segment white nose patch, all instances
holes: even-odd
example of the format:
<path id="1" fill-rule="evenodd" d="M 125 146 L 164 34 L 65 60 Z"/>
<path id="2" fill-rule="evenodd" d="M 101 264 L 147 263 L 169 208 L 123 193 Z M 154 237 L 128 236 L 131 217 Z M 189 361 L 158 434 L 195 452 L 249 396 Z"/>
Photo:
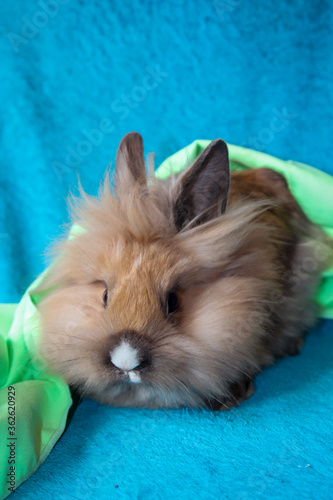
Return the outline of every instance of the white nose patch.
<path id="1" fill-rule="evenodd" d="M 127 341 L 122 341 L 120 345 L 115 348 L 110 354 L 111 362 L 117 367 L 125 371 L 129 371 L 134 369 L 141 364 L 138 358 L 138 354 L 137 350 L 132 347 Z"/>

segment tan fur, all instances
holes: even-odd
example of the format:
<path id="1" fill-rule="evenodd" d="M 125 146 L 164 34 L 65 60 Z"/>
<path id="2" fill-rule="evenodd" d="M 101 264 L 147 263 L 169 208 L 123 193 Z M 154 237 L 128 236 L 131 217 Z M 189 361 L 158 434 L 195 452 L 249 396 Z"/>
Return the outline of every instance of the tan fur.
<path id="1" fill-rule="evenodd" d="M 42 328 L 40 352 L 53 369 L 88 396 L 115 406 L 163 407 L 196 406 L 228 407 L 250 395 L 249 383 L 261 369 L 276 358 L 298 350 L 305 331 L 313 325 L 315 317 L 312 295 L 329 253 L 326 239 L 319 229 L 309 222 L 295 201 L 281 176 L 267 169 L 232 174 L 227 210 L 216 217 L 210 205 L 207 217 L 195 216 L 181 228 L 176 228 L 173 210 L 185 188 L 184 173 L 172 181 L 160 181 L 150 176 L 147 183 L 142 156 L 142 143 L 136 133 L 123 140 L 118 153 L 115 192 L 111 192 L 107 177 L 98 199 L 82 194 L 82 199 L 73 203 L 74 219 L 85 231 L 57 245 L 57 257 L 41 287 L 52 289 L 38 306 Z M 149 366 L 140 370 L 141 383 L 132 384 L 122 372 L 111 368 L 109 350 L 121 332 L 130 332 L 132 340 L 149 351 Z M 168 290 L 177 290 L 180 305 L 173 315 L 166 316 L 164 301 Z M 202 177 L 208 167 L 198 162 L 199 172 L 193 183 L 203 182 Z M 300 273 L 301 266 L 310 259 L 313 265 L 310 271 Z M 102 301 L 107 287 L 109 298 L 107 308 Z M 214 144 L 208 155 L 218 155 Z M 319 244 L 323 250 L 321 254 L 315 251 Z"/>

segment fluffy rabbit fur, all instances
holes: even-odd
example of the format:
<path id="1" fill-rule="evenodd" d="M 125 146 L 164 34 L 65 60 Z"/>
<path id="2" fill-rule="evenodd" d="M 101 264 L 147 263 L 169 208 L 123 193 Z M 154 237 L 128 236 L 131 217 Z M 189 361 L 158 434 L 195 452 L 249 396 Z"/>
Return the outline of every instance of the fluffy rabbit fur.
<path id="1" fill-rule="evenodd" d="M 40 354 L 50 367 L 84 395 L 110 405 L 151 408 L 188 406 L 226 409 L 249 397 L 253 391 L 253 380 L 257 373 L 277 358 L 298 353 L 303 343 L 303 334 L 314 325 L 316 313 L 312 298 L 322 270 L 327 263 L 327 242 L 321 230 L 309 221 L 291 194 L 283 177 L 268 167 L 229 173 L 227 145 L 221 140 L 214 140 L 187 170 L 162 182 L 152 174 L 147 177 L 141 136 L 135 132 L 123 137 L 117 153 L 114 190 L 107 176 L 98 199 L 82 193 L 82 199 L 74 201 L 74 220 L 82 230 L 58 244 L 56 258 L 40 288 L 49 290 L 37 308 L 41 323 Z"/>

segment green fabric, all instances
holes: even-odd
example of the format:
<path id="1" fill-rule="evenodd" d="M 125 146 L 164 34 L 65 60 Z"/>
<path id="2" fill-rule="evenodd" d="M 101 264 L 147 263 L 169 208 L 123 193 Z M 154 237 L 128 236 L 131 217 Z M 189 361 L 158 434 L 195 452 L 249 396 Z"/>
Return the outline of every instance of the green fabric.
<path id="1" fill-rule="evenodd" d="M 10 467 L 15 465 L 15 482 L 12 486 L 16 487 L 33 473 L 45 459 L 61 435 L 65 427 L 68 411 L 72 403 L 69 387 L 60 379 L 48 373 L 46 367 L 35 359 L 36 343 L 39 333 L 39 327 L 36 305 L 40 297 L 30 293 L 41 281 L 43 274 L 28 289 L 18 306 L 10 304 L 0 305 L 0 433 L 2 440 L 0 451 L 0 495 L 2 499 L 10 493 Z M 321 225 L 333 238 L 333 178 L 322 172 L 305 165 L 282 161 L 265 154 L 234 146 L 228 145 L 232 169 L 242 169 L 268 166 L 282 173 L 286 178 L 292 191 L 309 218 Z M 211 141 L 194 141 L 193 143 L 169 158 L 159 168 L 156 175 L 162 178 L 167 177 L 171 171 L 178 172 L 195 159 Z M 324 273 L 316 298 L 322 309 L 321 317 L 333 318 L 333 268 Z M 8 420 L 11 406 L 14 392 L 15 392 L 15 423 L 11 426 Z M 8 463 L 11 451 L 15 453 L 15 463 Z M 9 434 L 13 425 L 15 428 L 13 436 Z M 72 227 L 72 234 L 77 232 L 79 228 Z"/>
<path id="2" fill-rule="evenodd" d="M 68 386 L 58 378 L 48 373 L 44 365 L 34 359 L 36 337 L 38 336 L 38 320 L 35 315 L 36 309 L 30 298 L 29 289 L 23 297 L 19 305 L 7 304 L 0 305 L 0 421 L 0 433 L 2 444 L 0 448 L 0 498 L 4 498 L 11 493 L 10 487 L 15 488 L 26 479 L 38 468 L 48 455 L 65 428 L 68 411 L 72 404 L 72 400 Z M 33 285 L 37 285 L 38 279 Z"/>
<path id="3" fill-rule="evenodd" d="M 280 173 L 285 177 L 294 196 L 310 220 L 318 224 L 333 239 L 333 177 L 319 170 L 304 164 L 292 161 L 284 161 L 264 153 L 228 144 L 229 157 L 231 170 L 243 170 L 261 167 L 269 167 Z M 177 173 L 193 162 L 198 155 L 206 148 L 211 141 L 207 140 L 196 140 L 188 146 L 166 159 L 157 170 L 157 177 L 166 178 L 173 172 Z M 314 298 L 319 306 L 319 316 L 325 318 L 333 318 L 333 266 L 322 274 L 322 280 Z"/>

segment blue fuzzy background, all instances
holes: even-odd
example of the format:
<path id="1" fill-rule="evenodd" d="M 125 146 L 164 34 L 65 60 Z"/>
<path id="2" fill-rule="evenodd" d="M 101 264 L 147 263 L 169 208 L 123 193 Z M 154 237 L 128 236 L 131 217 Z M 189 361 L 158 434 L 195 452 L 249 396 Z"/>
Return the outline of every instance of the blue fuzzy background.
<path id="1" fill-rule="evenodd" d="M 231 143 L 264 151 L 284 159 L 295 159 L 332 173 L 333 66 L 332 1 L 283 0 L 279 2 L 251 2 L 244 0 L 195 1 L 103 0 L 17 0 L 0 4 L 0 278 L 0 302 L 16 302 L 33 279 L 45 268 L 44 250 L 61 231 L 60 226 L 68 221 L 65 197 L 76 188 L 78 174 L 86 191 L 95 194 L 106 166 L 113 161 L 118 143 L 125 133 L 134 129 L 143 135 L 146 152 L 155 151 L 157 164 L 195 139 L 222 138 Z M 256 498 L 333 498 L 331 417 L 332 405 L 332 322 L 326 322 L 310 335 L 305 349 L 297 359 L 285 359 L 259 376 L 256 395 L 235 411 L 219 414 L 202 411 L 146 411 L 109 409 L 87 401 L 80 406 L 69 429 L 39 471 L 12 496 L 30 499 L 68 498 L 137 499 L 235 498 L 241 500 Z"/>

